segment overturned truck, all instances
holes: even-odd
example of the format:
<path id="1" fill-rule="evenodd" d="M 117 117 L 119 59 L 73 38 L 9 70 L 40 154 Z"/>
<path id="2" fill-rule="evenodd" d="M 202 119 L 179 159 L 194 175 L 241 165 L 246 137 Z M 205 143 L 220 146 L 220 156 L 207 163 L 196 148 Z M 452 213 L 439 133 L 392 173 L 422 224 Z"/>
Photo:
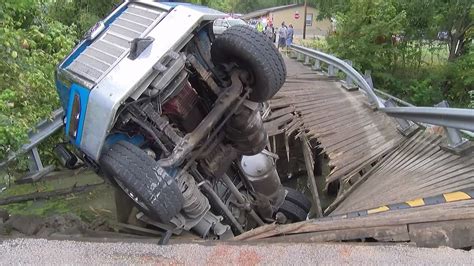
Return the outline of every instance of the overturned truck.
<path id="1" fill-rule="evenodd" d="M 288 223 L 305 220 L 311 207 L 311 202 L 300 191 L 282 186 L 276 167 L 276 155 L 267 150 L 268 138 L 262 122 L 265 104 L 285 83 L 286 71 L 283 59 L 271 41 L 249 26 L 239 25 L 230 28 L 217 38 L 213 35 L 212 22 L 225 14 L 205 7 L 185 4 L 159 3 L 151 1 L 126 1 L 106 18 L 90 29 L 82 41 L 58 67 L 56 73 L 57 90 L 66 113 L 65 132 L 81 159 L 130 198 L 138 210 L 152 224 L 166 231 L 191 231 L 204 238 L 225 239 L 268 223 Z M 72 158 L 72 153 L 64 149 L 65 161 Z"/>

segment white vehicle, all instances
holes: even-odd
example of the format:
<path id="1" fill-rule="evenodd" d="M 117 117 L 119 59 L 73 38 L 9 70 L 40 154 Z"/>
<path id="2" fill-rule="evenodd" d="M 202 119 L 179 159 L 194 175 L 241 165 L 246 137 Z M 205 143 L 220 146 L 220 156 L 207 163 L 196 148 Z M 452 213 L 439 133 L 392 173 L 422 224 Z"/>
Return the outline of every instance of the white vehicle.
<path id="1" fill-rule="evenodd" d="M 269 40 L 240 20 L 230 19 L 222 20 L 223 13 L 201 6 L 140 0 L 125 2 L 90 30 L 84 39 L 58 67 L 56 73 L 57 89 L 65 112 L 66 136 L 77 149 L 77 154 L 107 180 L 126 194 L 126 199 L 132 201 L 140 212 L 153 221 L 155 226 L 167 231 L 190 230 L 202 237 L 224 239 L 264 224 L 275 222 L 278 212 L 286 217 L 285 222 L 305 220 L 311 204 L 302 193 L 283 187 L 277 172 L 274 159 L 265 151 L 268 141 L 261 114 L 261 104 L 270 99 L 285 82 L 286 70 L 283 58 Z M 212 32 L 213 22 L 217 19 L 230 28 L 216 39 Z M 125 212 L 126 207 L 122 204 L 118 210 Z M 129 208 L 125 217 L 131 217 Z"/>
<path id="2" fill-rule="evenodd" d="M 226 18 L 222 19 L 216 19 L 213 24 L 213 30 L 215 35 L 219 35 L 232 26 L 239 25 L 247 25 L 246 22 L 240 19 Z"/>

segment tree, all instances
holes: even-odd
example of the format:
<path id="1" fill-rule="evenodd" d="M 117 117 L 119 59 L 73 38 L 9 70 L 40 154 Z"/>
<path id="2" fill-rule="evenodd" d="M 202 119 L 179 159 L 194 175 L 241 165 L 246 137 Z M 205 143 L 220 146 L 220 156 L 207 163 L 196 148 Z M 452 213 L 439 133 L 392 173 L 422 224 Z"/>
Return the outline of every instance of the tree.
<path id="1" fill-rule="evenodd" d="M 437 0 L 438 13 L 435 17 L 439 26 L 439 31 L 448 31 L 449 41 L 448 43 L 449 47 L 449 60 L 453 60 L 464 54 L 467 54 L 469 47 L 474 35 L 473 31 L 474 21 L 474 5 L 472 0 Z"/>
<path id="2" fill-rule="evenodd" d="M 350 5 L 350 10 L 344 13 L 340 12 L 335 16 L 338 24 L 336 33 L 328 39 L 328 43 L 332 52 L 342 58 L 347 58 L 353 60 L 356 65 L 362 69 L 369 69 L 375 72 L 381 72 L 390 70 L 395 61 L 398 50 L 392 41 L 392 36 L 402 32 L 406 17 L 405 12 L 399 12 L 396 8 L 396 0 L 351 0 L 346 4 Z"/>

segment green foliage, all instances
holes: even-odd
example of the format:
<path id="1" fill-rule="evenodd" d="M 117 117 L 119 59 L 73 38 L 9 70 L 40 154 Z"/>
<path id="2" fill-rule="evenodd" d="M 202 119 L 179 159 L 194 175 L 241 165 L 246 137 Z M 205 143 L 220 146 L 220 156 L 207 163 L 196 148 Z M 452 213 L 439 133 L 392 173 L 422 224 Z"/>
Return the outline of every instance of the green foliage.
<path id="1" fill-rule="evenodd" d="M 54 71 L 56 66 L 72 49 L 75 44 L 87 29 L 109 13 L 114 7 L 123 1 L 117 0 L 55 0 L 51 1 L 33 0 L 8 0 L 0 2 L 0 160 L 5 158 L 9 152 L 16 151 L 27 139 L 28 130 L 41 120 L 47 118 L 53 110 L 60 106 L 54 83 Z M 48 163 L 52 162 L 53 158 L 51 146 L 57 141 L 61 134 L 57 134 L 55 138 L 42 145 L 41 154 L 46 156 L 42 158 Z M 26 165 L 20 163 L 14 167 L 21 168 Z"/>
<path id="2" fill-rule="evenodd" d="M 328 44 L 326 40 L 321 38 L 313 38 L 315 39 L 305 40 L 295 40 L 295 43 L 299 45 L 302 45 L 308 47 L 324 52 L 329 52 L 329 48 Z"/>
<path id="3" fill-rule="evenodd" d="M 355 62 L 357 67 L 364 69 L 368 69 L 385 71 L 391 69 L 395 59 L 397 58 L 397 48 L 392 42 L 392 34 L 401 34 L 406 18 L 405 12 L 399 12 L 394 5 L 395 1 L 376 0 L 372 1 L 366 1 L 350 0 L 351 9 L 345 14 L 337 14 L 336 19 L 338 24 L 336 33 L 333 37 L 328 39 L 328 43 L 332 51 L 342 58 L 349 58 Z"/>
<path id="4" fill-rule="evenodd" d="M 450 61 L 446 66 L 444 74 L 445 78 L 445 84 L 443 92 L 446 99 L 453 105 L 461 107 L 469 107 L 474 108 L 474 92 L 474 51 L 471 50 L 469 53 L 458 58 L 454 61 Z"/>
<path id="5" fill-rule="evenodd" d="M 337 23 L 336 32 L 327 39 L 329 51 L 341 58 L 352 60 L 355 67 L 361 71 L 372 70 L 374 81 L 376 86 L 417 105 L 429 106 L 437 103 L 444 99 L 449 101 L 452 106 L 467 107 L 470 103 L 468 91 L 473 90 L 474 69 L 472 52 L 469 52 L 472 36 L 472 20 L 466 14 L 472 14 L 472 3 L 462 0 L 454 2 L 441 0 L 422 0 L 418 1 L 404 0 L 350 0 L 345 9 L 338 9 L 335 16 Z M 463 46 L 454 57 L 451 42 L 455 37 Z M 447 42 L 437 40 L 438 31 L 447 30 L 449 37 Z M 454 33 L 462 30 L 465 34 L 460 37 Z M 317 40 L 312 46 L 320 46 Z M 468 21 L 469 27 L 463 26 Z M 446 6 L 447 1 L 451 6 Z"/>
<path id="6" fill-rule="evenodd" d="M 71 212 L 68 205 L 66 201 L 62 200 L 51 200 L 47 201 L 41 202 L 36 202 L 30 201 L 23 203 L 10 204 L 6 208 L 10 214 L 31 215 L 35 215 L 42 216 L 46 217 L 55 214 L 63 214 Z"/>
<path id="7" fill-rule="evenodd" d="M 80 37 L 92 26 L 107 15 L 123 1 L 119 0 L 76 0 L 72 1 L 68 0 L 54 0 L 47 7 L 48 9 L 47 14 L 53 19 L 58 21 L 67 26 L 77 26 L 77 37 Z"/>
<path id="8" fill-rule="evenodd" d="M 474 4 L 472 0 L 431 0 L 437 7 L 436 11 L 433 15 L 434 19 L 439 30 L 447 31 L 449 36 L 448 44 L 449 50 L 449 59 L 453 60 L 463 55 L 468 53 L 469 48 L 472 44 L 474 36 L 473 28 L 474 24 Z"/>
<path id="9" fill-rule="evenodd" d="M 18 148 L 27 139 L 27 131 L 40 120 L 49 116 L 52 110 L 59 107 L 59 101 L 54 88 L 54 70 L 56 65 L 72 48 L 76 39 L 75 28 L 66 26 L 45 16 L 41 11 L 42 6 L 35 1 L 17 1 L 10 0 L 0 3 L 0 15 L 2 19 L 0 30 L 0 76 L 0 159 L 4 158 L 8 153 Z"/>

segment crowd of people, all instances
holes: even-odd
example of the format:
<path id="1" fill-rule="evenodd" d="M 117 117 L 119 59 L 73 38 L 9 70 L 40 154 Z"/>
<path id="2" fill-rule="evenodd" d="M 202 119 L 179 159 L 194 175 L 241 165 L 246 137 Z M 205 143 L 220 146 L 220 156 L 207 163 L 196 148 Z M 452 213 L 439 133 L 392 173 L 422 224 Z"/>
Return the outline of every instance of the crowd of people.
<path id="1" fill-rule="evenodd" d="M 286 26 L 285 22 L 282 22 L 281 26 L 278 30 L 278 39 L 277 46 L 279 49 L 283 49 L 288 46 L 290 46 L 293 42 L 294 30 L 292 24 L 288 26 Z M 277 38 L 277 35 L 272 23 L 267 23 L 266 27 L 261 21 L 258 21 L 256 25 L 256 30 L 267 36 L 272 42 L 276 42 Z"/>

